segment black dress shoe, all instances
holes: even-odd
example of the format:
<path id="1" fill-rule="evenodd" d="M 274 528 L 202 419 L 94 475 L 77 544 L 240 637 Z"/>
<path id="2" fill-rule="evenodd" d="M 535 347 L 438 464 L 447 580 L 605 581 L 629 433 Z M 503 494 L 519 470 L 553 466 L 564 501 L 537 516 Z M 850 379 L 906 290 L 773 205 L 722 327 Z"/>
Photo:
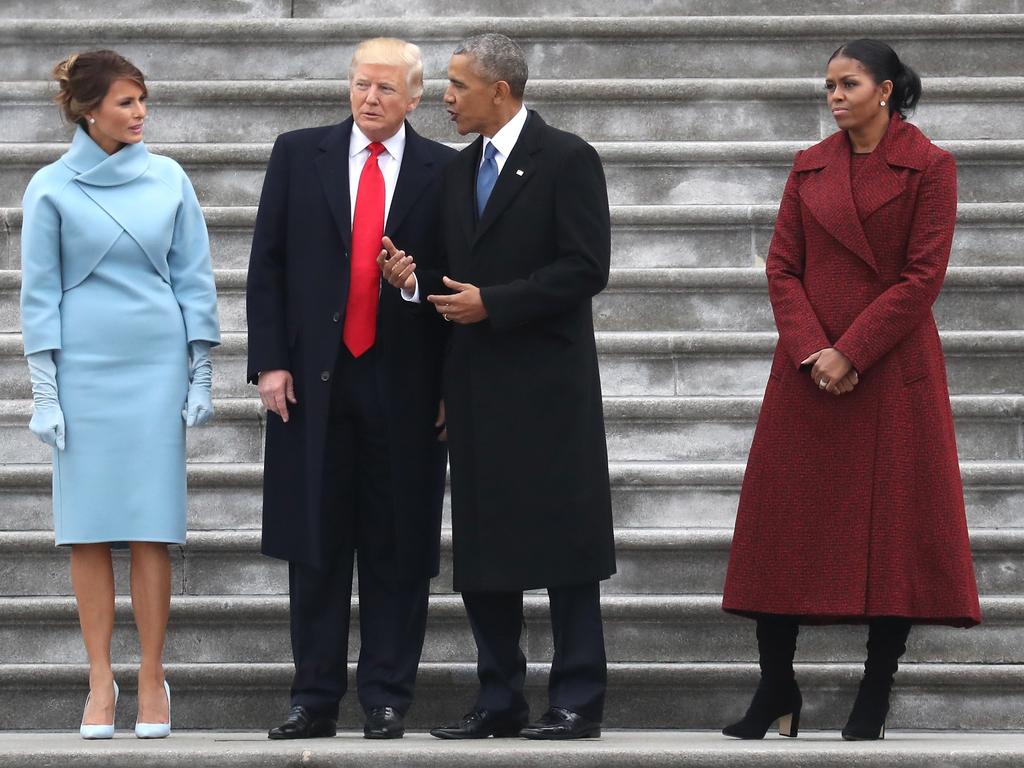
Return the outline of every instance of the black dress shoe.
<path id="1" fill-rule="evenodd" d="M 404 723 L 402 715 L 389 706 L 371 708 L 368 713 L 364 729 L 364 737 L 368 739 L 395 739 L 404 737 Z"/>
<path id="2" fill-rule="evenodd" d="M 597 738 L 601 735 L 601 723 L 590 721 L 576 713 L 560 707 L 551 707 L 542 717 L 539 722 L 530 724 L 523 728 L 520 735 L 529 739 L 561 740 L 566 739 Z"/>
<path id="3" fill-rule="evenodd" d="M 518 736 L 524 725 L 524 720 L 510 715 L 495 713 L 485 710 L 476 710 L 464 716 L 458 723 L 431 729 L 430 734 L 435 737 L 443 739 L 481 739 L 491 737 L 497 738 Z"/>
<path id="4" fill-rule="evenodd" d="M 304 706 L 293 706 L 286 721 L 268 732 L 268 738 L 274 740 L 334 737 L 336 733 L 336 719 L 322 716 L 315 716 Z"/>

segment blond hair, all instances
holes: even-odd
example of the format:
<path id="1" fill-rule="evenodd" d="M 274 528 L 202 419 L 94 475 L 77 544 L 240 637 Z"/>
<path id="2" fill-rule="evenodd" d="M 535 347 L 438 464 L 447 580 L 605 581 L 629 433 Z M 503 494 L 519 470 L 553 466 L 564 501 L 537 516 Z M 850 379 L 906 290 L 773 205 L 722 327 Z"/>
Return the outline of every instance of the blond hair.
<path id="1" fill-rule="evenodd" d="M 370 64 L 405 67 L 407 75 L 407 84 L 412 98 L 419 98 L 423 92 L 423 66 L 420 48 L 414 44 L 395 38 L 380 37 L 362 41 L 355 49 L 350 65 L 349 76 L 351 81 L 357 66 L 364 64 Z"/>

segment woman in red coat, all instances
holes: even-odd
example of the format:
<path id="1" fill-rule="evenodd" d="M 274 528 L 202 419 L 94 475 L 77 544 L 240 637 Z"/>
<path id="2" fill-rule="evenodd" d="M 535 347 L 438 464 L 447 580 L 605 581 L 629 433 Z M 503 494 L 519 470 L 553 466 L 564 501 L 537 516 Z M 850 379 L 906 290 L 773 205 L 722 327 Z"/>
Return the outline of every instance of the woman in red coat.
<path id="1" fill-rule="evenodd" d="M 767 261 L 769 290 L 779 337 L 743 483 L 723 601 L 724 610 L 756 619 L 761 680 L 745 718 L 722 731 L 729 736 L 760 739 L 777 719 L 782 735 L 797 736 L 802 701 L 792 668 L 799 624 L 868 623 L 866 671 L 843 735 L 845 739 L 883 739 L 890 689 L 913 622 L 969 627 L 980 621 L 943 353 L 931 308 L 941 288 L 952 242 L 956 210 L 956 171 L 953 156 L 937 147 L 903 117 L 920 97 L 921 81 L 885 43 L 859 39 L 837 50 L 827 64 L 828 104 L 840 131 L 797 155 L 784 192 Z"/>

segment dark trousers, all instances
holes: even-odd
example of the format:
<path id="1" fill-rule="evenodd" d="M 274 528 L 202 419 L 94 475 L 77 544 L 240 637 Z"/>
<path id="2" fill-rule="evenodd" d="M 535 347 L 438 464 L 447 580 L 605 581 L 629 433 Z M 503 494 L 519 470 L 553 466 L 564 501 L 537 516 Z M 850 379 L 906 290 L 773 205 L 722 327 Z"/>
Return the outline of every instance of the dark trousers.
<path id="1" fill-rule="evenodd" d="M 595 582 L 590 584 L 548 588 L 554 651 L 548 688 L 549 706 L 568 709 L 592 721 L 602 721 L 607 678 L 607 667 L 601 614 L 599 584 Z M 528 717 L 528 707 L 523 691 L 526 672 L 526 659 L 519 644 L 524 621 L 522 592 L 463 592 L 463 598 L 478 651 L 478 674 L 480 685 L 476 708 L 505 714 L 525 721 Z"/>
<path id="2" fill-rule="evenodd" d="M 325 458 L 324 509 L 336 517 L 329 528 L 337 532 L 337 548 L 324 571 L 297 562 L 289 565 L 290 622 L 295 673 L 291 690 L 292 704 L 305 706 L 316 714 L 337 717 L 340 699 L 347 690 L 347 667 L 353 564 L 358 563 L 360 647 L 356 678 L 359 701 L 365 712 L 376 706 L 390 706 L 404 714 L 410 706 L 425 633 L 429 587 L 429 578 L 395 580 L 386 544 L 393 519 L 386 420 L 376 386 L 373 349 L 355 360 L 343 345 L 334 374 Z"/>

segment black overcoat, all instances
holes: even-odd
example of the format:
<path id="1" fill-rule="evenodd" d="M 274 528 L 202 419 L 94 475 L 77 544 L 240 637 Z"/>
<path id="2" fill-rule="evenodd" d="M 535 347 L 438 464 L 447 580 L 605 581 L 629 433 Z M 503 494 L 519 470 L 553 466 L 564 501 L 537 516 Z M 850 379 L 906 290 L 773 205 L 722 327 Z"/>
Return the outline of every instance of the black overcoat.
<path id="1" fill-rule="evenodd" d="M 287 369 L 293 374 L 298 404 L 289 406 L 289 422 L 267 413 L 263 511 L 263 554 L 322 568 L 349 528 L 344 513 L 323 509 L 324 454 L 332 375 L 341 341 L 350 269 L 351 228 L 348 158 L 352 119 L 341 124 L 286 133 L 277 138 L 269 161 L 255 227 L 247 283 L 248 379 L 255 384 L 260 370 Z M 378 385 L 388 418 L 388 442 L 393 451 L 393 511 L 371 534 L 369 557 L 383 572 L 402 579 L 436 575 L 439 563 L 439 535 L 447 448 L 437 441 L 434 426 L 440 394 L 440 366 L 445 338 L 443 323 L 429 307 L 403 301 L 398 290 L 382 283 L 375 348 Z M 406 145 L 385 232 L 410 253 L 430 261 L 437 246 L 441 172 L 456 151 L 419 136 L 406 124 Z"/>
<path id="2" fill-rule="evenodd" d="M 609 208 L 602 165 L 596 151 L 579 137 L 547 126 L 533 110 L 501 173 L 480 222 L 476 222 L 474 193 L 482 140 L 473 141 L 445 171 L 442 216 L 444 270 L 455 280 L 479 285 L 489 319 L 474 325 L 452 325 L 444 376 L 451 470 L 455 589 L 461 591 L 506 591 L 594 582 L 615 573 L 615 559 L 606 444 L 591 300 L 607 284 L 610 262 Z M 432 270 L 422 270 L 421 293 L 445 293 Z"/>

